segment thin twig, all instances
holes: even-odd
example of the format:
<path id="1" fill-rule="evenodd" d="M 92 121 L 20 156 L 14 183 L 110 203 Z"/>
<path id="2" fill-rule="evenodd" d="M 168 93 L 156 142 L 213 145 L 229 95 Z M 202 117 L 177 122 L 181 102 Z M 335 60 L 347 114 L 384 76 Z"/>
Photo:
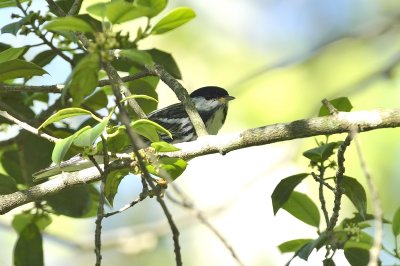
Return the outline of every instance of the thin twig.
<path id="1" fill-rule="evenodd" d="M 183 200 L 182 202 L 177 200 L 168 193 L 166 193 L 167 197 L 174 203 L 184 208 L 194 211 L 195 214 L 197 219 L 211 231 L 214 233 L 214 234 L 231 254 L 231 256 L 235 259 L 238 264 L 239 265 L 243 266 L 244 264 L 240 259 L 237 254 L 235 250 L 233 248 L 217 229 L 210 223 L 203 213 L 194 206 L 193 202 L 190 202 L 186 196 L 187 195 L 181 194 L 183 193 L 175 184 L 174 189 Z"/>
<path id="2" fill-rule="evenodd" d="M 61 50 L 54 46 L 52 42 L 48 41 L 46 37 L 42 34 L 40 29 L 30 20 L 30 24 L 36 35 L 38 37 L 58 55 L 66 61 L 72 66 L 76 65 L 75 64 L 73 60 L 64 54 L 63 54 Z M 26 11 L 22 6 L 19 0 L 17 0 L 16 3 L 18 7 L 23 13 L 26 17 L 29 15 Z"/>
<path id="3" fill-rule="evenodd" d="M 79 9 L 83 1 L 84 0 L 75 0 L 70 9 L 68 13 L 69 17 L 70 16 L 76 15 L 79 11 Z"/>
<path id="4" fill-rule="evenodd" d="M 51 9 L 52 9 L 56 12 L 58 16 L 62 16 L 62 17 L 66 16 L 66 14 L 54 1 L 50 0 L 46 0 L 46 1 Z"/>
<path id="5" fill-rule="evenodd" d="M 107 62 L 103 62 L 103 65 L 102 63 L 104 69 L 107 73 L 109 77 L 109 79 L 114 81 L 118 84 L 119 94 L 123 94 L 125 98 L 131 96 L 131 94 L 124 84 L 124 83 L 118 74 L 116 70 L 112 67 L 111 63 Z M 141 108 L 137 102 L 134 98 L 132 98 L 127 101 L 129 105 L 140 118 L 146 118 L 146 115 Z M 116 99 L 120 98 L 119 101 L 121 101 L 123 97 L 119 97 Z"/>
<path id="6" fill-rule="evenodd" d="M 332 103 L 326 99 L 323 99 L 322 102 L 325 107 L 327 107 L 327 110 L 328 108 L 330 114 L 333 115 L 334 115 L 338 114 L 338 110 L 334 107 Z"/>
<path id="7" fill-rule="evenodd" d="M 312 177 L 313 175 L 314 180 L 320 183 L 321 183 L 327 188 L 332 191 L 333 191 L 336 189 L 333 187 L 328 183 L 318 176 L 313 172 L 311 172 Z"/>
<path id="8" fill-rule="evenodd" d="M 123 77 L 120 78 L 122 82 L 128 82 L 143 78 L 149 76 L 153 76 L 155 75 L 151 73 L 146 70 L 143 71 Z M 105 80 L 100 80 L 98 84 L 99 87 L 104 87 L 104 86 L 112 84 L 113 80 L 111 79 L 107 79 Z M 118 83 L 118 81 L 115 81 L 115 83 Z"/>
<path id="9" fill-rule="evenodd" d="M 19 120 L 10 115 L 5 111 L 0 110 L 0 115 L 12 122 L 16 124 L 23 129 L 36 135 L 46 139 L 51 142 L 55 142 L 59 140 L 45 133 L 43 133 L 39 131 L 35 128 L 26 123 Z"/>
<path id="10" fill-rule="evenodd" d="M 16 84 L 0 84 L 0 92 L 8 93 L 21 92 L 26 92 L 47 93 L 61 93 L 63 89 L 66 86 L 62 85 L 46 85 L 38 86 L 26 85 L 20 84 L 22 85 Z"/>
<path id="11" fill-rule="evenodd" d="M 107 144 L 105 139 L 102 135 L 101 137 L 103 145 L 103 153 L 104 169 L 103 171 L 92 155 L 88 157 L 90 159 L 97 169 L 101 177 L 100 190 L 100 195 L 96 220 L 95 222 L 96 226 L 95 233 L 95 247 L 96 261 L 95 265 L 100 266 L 102 257 L 101 252 L 101 239 L 102 221 L 104 217 L 105 192 L 105 187 L 106 177 L 108 173 L 109 158 L 108 153 Z"/>
<path id="12" fill-rule="evenodd" d="M 62 91 L 66 86 L 62 84 L 51 85 L 47 85 L 37 86 L 33 85 L 13 84 L 6 84 L 0 83 L 0 92 L 10 93 L 15 92 L 26 92 L 49 93 L 62 93 Z M 121 82 L 128 82 L 136 80 L 145 77 L 150 76 L 154 76 L 154 75 L 145 70 L 140 72 L 123 77 L 121 77 Z M 98 81 L 98 87 L 103 87 L 111 84 L 113 82 L 109 79 L 108 79 Z"/>
<path id="13" fill-rule="evenodd" d="M 121 103 L 122 97 L 120 92 L 119 87 L 115 82 L 111 85 L 113 90 L 116 99 L 116 103 L 119 110 L 120 120 L 126 128 L 128 137 L 131 143 L 134 155 L 136 156 L 139 166 L 145 178 L 153 191 L 157 191 L 156 187 L 153 183 L 150 175 L 144 163 L 142 156 L 139 152 L 137 143 L 137 139 L 140 139 L 130 126 L 130 121 L 127 113 Z M 160 193 L 156 193 L 156 198 L 158 202 L 162 208 L 170 226 L 173 236 L 175 257 L 177 266 L 182 266 L 182 260 L 180 251 L 179 236 L 179 232 L 165 203 L 161 197 Z M 105 64 L 103 66 L 108 75 L 111 80 L 115 80 L 118 75 L 114 75 L 112 67 Z"/>
<path id="14" fill-rule="evenodd" d="M 162 209 L 167 219 L 172 232 L 173 239 L 174 243 L 174 251 L 175 255 L 176 263 L 177 266 L 181 266 L 182 265 L 182 261 L 180 249 L 179 238 L 180 233 L 173 219 L 171 214 L 168 209 L 163 199 L 158 195 L 156 198 Z"/>
<path id="15" fill-rule="evenodd" d="M 327 228 L 329 224 L 329 215 L 326 206 L 326 200 L 325 200 L 323 191 L 324 185 L 326 185 L 331 186 L 325 182 L 324 179 L 325 169 L 323 165 L 322 165 L 318 167 L 319 171 L 319 176 L 312 172 L 311 174 L 318 183 L 319 181 L 319 198 L 321 205 L 321 209 L 324 215 L 324 216 Z"/>
<path id="16" fill-rule="evenodd" d="M 372 248 L 369 251 L 370 256 L 368 266 L 375 266 L 379 265 L 379 254 L 382 247 L 383 233 L 383 213 L 378 192 L 372 181 L 372 177 L 369 171 L 362 153 L 360 145 L 355 135 L 355 142 L 357 154 L 359 158 L 361 168 L 365 176 L 367 181 L 367 185 L 371 193 L 375 222 L 374 240 Z M 356 134 L 356 132 L 353 133 Z"/>
<path id="17" fill-rule="evenodd" d="M 95 166 L 99 172 L 101 177 L 100 190 L 100 198 L 99 200 L 97 214 L 95 222 L 96 227 L 95 228 L 95 249 L 94 249 L 96 257 L 96 261 L 95 265 L 100 266 L 102 257 L 101 252 L 101 239 L 102 221 L 104 213 L 104 183 L 106 182 L 103 182 L 104 178 L 104 173 L 96 161 L 93 156 L 89 156 L 89 158 Z"/>
<path id="18" fill-rule="evenodd" d="M 339 212 L 341 208 L 341 199 L 344 192 L 342 181 L 343 181 L 343 176 L 345 171 L 344 162 L 345 161 L 344 154 L 347 148 L 350 144 L 353 137 L 352 133 L 350 132 L 347 136 L 345 140 L 339 147 L 337 154 L 337 159 L 338 165 L 335 177 L 335 181 L 336 185 L 334 194 L 335 194 L 333 211 L 331 216 L 327 227 L 327 231 L 332 231 L 336 225 L 339 216 Z"/>
<path id="19" fill-rule="evenodd" d="M 104 214 L 104 218 L 108 218 L 109 217 L 123 212 L 134 206 L 138 203 L 142 201 L 148 197 L 146 196 L 139 196 L 139 197 L 131 202 L 132 203 L 127 204 L 118 210 L 113 212 L 111 212 Z"/>

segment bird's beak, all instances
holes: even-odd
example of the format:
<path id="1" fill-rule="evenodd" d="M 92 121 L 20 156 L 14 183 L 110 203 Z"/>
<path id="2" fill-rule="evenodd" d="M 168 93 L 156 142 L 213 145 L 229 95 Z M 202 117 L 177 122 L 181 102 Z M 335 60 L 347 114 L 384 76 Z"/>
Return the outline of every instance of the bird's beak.
<path id="1" fill-rule="evenodd" d="M 226 96 L 221 98 L 218 100 L 222 103 L 226 103 L 230 101 L 235 99 L 235 97 L 228 95 Z"/>

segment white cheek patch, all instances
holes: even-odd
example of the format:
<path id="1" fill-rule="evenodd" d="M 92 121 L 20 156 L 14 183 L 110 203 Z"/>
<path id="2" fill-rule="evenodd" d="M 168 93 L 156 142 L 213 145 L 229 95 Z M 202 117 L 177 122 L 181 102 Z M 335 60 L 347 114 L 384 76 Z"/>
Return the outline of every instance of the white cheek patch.
<path id="1" fill-rule="evenodd" d="M 219 104 L 218 100 L 206 100 L 205 98 L 199 97 L 197 97 L 193 99 L 193 101 L 197 110 L 202 111 L 207 111 L 216 108 Z"/>

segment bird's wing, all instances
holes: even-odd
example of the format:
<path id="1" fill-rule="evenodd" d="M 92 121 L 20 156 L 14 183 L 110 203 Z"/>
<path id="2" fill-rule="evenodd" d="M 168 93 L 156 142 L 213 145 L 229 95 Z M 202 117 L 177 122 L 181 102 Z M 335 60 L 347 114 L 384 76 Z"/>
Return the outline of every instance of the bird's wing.
<path id="1" fill-rule="evenodd" d="M 192 126 L 183 105 L 181 103 L 177 103 L 161 109 L 153 111 L 148 115 L 148 119 L 157 123 L 167 129 L 173 136 L 177 136 L 181 134 L 185 127 Z M 171 142 L 171 140 L 166 134 L 160 133 L 160 135 L 163 140 Z"/>

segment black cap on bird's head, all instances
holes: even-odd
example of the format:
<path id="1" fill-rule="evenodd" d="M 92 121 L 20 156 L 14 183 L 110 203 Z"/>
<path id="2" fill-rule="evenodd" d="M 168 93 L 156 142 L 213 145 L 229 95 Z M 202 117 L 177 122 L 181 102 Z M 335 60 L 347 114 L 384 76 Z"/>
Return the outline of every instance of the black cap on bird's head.
<path id="1" fill-rule="evenodd" d="M 224 99 L 228 101 L 231 100 L 236 99 L 232 96 L 230 96 L 226 90 L 220 87 L 214 86 L 208 86 L 197 89 L 190 94 L 191 99 L 192 98 L 197 97 L 202 97 L 206 99 L 206 100 L 215 99 Z"/>

